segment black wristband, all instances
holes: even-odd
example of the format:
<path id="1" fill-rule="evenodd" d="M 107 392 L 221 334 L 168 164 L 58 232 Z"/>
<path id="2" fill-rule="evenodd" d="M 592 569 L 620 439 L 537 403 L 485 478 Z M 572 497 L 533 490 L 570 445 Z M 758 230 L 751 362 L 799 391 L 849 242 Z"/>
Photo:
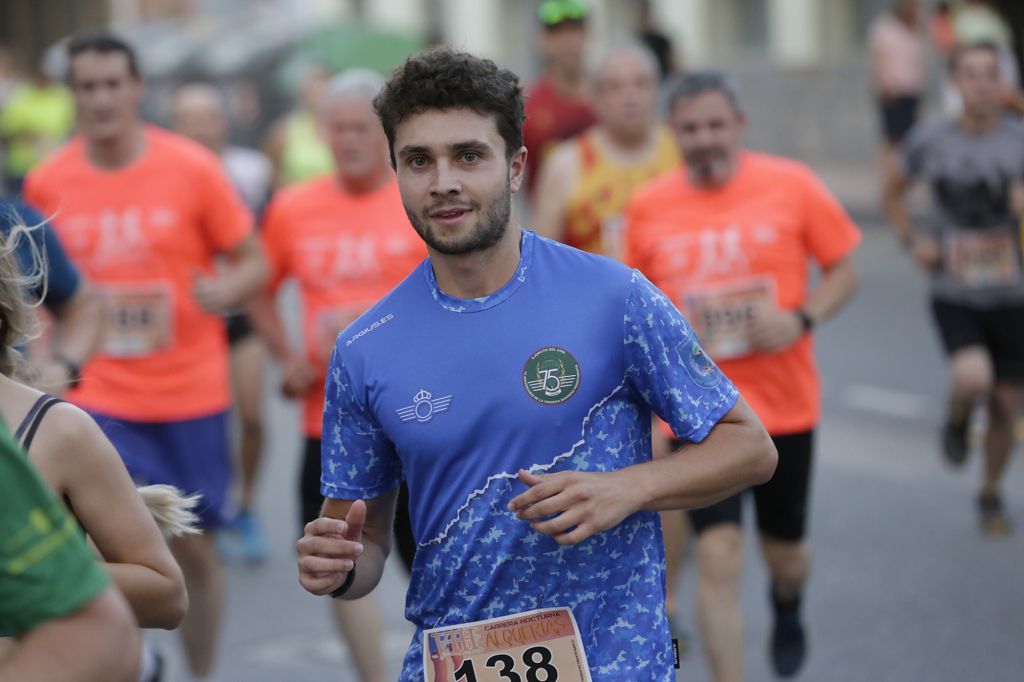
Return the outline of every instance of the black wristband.
<path id="1" fill-rule="evenodd" d="M 800 321 L 803 332 L 810 332 L 814 326 L 814 320 L 804 309 L 800 308 L 795 311 Z"/>
<path id="2" fill-rule="evenodd" d="M 349 572 L 344 582 L 335 590 L 329 595 L 332 599 L 341 598 L 351 587 L 354 582 L 355 576 L 355 567 L 353 564 L 353 568 Z"/>

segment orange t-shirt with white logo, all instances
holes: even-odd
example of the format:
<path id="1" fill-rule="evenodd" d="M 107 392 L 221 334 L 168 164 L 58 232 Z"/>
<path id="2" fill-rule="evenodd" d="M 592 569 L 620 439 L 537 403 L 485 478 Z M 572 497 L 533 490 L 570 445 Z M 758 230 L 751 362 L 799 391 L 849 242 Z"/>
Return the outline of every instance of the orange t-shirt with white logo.
<path id="1" fill-rule="evenodd" d="M 252 232 L 252 220 L 214 155 L 186 138 L 155 127 L 145 127 L 145 151 L 127 166 L 110 171 L 97 168 L 87 158 L 83 139 L 75 138 L 30 173 L 25 184 L 25 198 L 55 219 L 53 225 L 70 258 L 105 296 L 106 317 L 100 349 L 84 367 L 80 386 L 69 392 L 69 399 L 87 409 L 125 420 L 163 422 L 204 417 L 230 408 L 227 341 L 221 318 L 203 311 L 191 294 L 197 274 L 213 274 L 215 255 L 233 249 Z"/>
<path id="2" fill-rule="evenodd" d="M 786 349 L 770 354 L 753 351 L 745 340 L 744 325 L 764 307 L 794 310 L 803 306 L 808 292 L 809 265 L 812 260 L 825 269 L 850 255 L 860 242 L 860 232 L 834 197 L 806 166 L 790 160 L 752 152 L 743 153 L 735 176 L 723 187 L 709 190 L 692 186 L 681 169 L 647 184 L 633 195 L 627 210 L 627 262 L 640 270 L 677 304 L 695 328 L 707 350 L 738 388 L 773 436 L 813 429 L 820 416 L 820 390 L 811 337 L 808 333 Z"/>
<path id="3" fill-rule="evenodd" d="M 270 288 L 275 291 L 284 278 L 295 278 L 303 301 L 303 325 L 307 357 L 317 373 L 317 380 L 304 399 L 304 431 L 309 437 L 319 438 L 321 434 L 326 369 L 338 334 L 367 309 L 387 294 L 427 256 L 426 246 L 409 223 L 402 204 L 396 180 L 376 190 L 360 195 L 343 192 L 333 176 L 324 176 L 286 188 L 275 196 L 265 214 L 262 234 L 271 272 Z"/>

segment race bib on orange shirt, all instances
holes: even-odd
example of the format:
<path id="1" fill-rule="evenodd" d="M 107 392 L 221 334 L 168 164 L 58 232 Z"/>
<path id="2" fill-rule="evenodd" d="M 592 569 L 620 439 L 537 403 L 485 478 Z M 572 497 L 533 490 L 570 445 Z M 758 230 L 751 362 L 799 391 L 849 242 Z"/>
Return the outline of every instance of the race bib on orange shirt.
<path id="1" fill-rule="evenodd" d="M 316 318 L 314 330 L 317 356 L 326 364 L 328 363 L 334 348 L 338 334 L 369 308 L 372 303 L 368 303 L 353 306 L 333 308 L 322 311 Z"/>
<path id="2" fill-rule="evenodd" d="M 947 257 L 949 270 L 955 278 L 968 287 L 1011 286 L 1019 284 L 1021 280 L 1020 265 L 1011 232 L 989 234 L 975 234 L 963 233 L 955 235 L 948 240 Z"/>
<path id="3" fill-rule="evenodd" d="M 684 307 L 705 351 L 715 360 L 725 360 L 743 356 L 752 352 L 750 337 L 753 321 L 776 306 L 776 292 L 774 280 L 770 277 L 758 277 L 717 287 L 685 292 Z"/>
<path id="4" fill-rule="evenodd" d="M 447 626 L 423 631 L 424 679 L 428 682 L 504 682 L 511 680 L 527 680 L 541 682 L 591 682 L 590 673 L 577 624 L 569 608 L 550 608 L 453 626 Z"/>
<path id="5" fill-rule="evenodd" d="M 124 358 L 145 356 L 168 348 L 173 340 L 174 308 L 171 284 L 156 282 L 103 287 L 107 303 L 105 335 L 102 349 L 106 355 Z"/>

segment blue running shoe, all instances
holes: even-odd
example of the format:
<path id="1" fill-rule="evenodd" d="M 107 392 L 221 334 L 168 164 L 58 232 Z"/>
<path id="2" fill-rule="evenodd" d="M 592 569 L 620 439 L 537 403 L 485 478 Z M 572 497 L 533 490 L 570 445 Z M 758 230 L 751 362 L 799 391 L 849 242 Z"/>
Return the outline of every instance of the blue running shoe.
<path id="1" fill-rule="evenodd" d="M 241 543 L 243 557 L 247 563 L 261 563 L 266 559 L 267 553 L 265 539 L 259 523 L 254 513 L 250 510 L 242 510 L 233 525 Z"/>

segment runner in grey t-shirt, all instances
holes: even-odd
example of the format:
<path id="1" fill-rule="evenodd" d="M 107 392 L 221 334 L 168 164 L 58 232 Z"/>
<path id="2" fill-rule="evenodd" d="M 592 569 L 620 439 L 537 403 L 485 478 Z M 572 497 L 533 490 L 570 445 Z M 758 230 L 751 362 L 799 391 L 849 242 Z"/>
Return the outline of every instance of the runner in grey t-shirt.
<path id="1" fill-rule="evenodd" d="M 913 131 L 903 147 L 904 167 L 887 180 L 885 203 L 886 215 L 919 265 L 930 274 L 933 308 L 937 326 L 949 358 L 952 387 L 949 412 L 942 436 L 943 453 L 949 463 L 962 466 L 968 455 L 968 427 L 972 411 L 981 401 L 987 403 L 989 419 L 985 442 L 986 459 L 984 477 L 978 500 L 983 533 L 1002 536 L 1011 530 L 1000 498 L 1000 483 L 1014 440 L 1014 426 L 1024 374 L 1024 283 L 1022 279 L 1021 216 L 1024 205 L 1024 126 L 1004 113 L 997 50 L 988 44 L 957 48 L 950 61 L 951 79 L 963 98 L 964 110 L 959 118 Z M 904 199 L 911 184 L 919 178 L 930 183 L 931 209 L 927 218 L 918 225 L 909 218 Z"/>
<path id="2" fill-rule="evenodd" d="M 1024 290 L 1020 275 L 1021 252 L 1019 236 L 1019 219 L 1011 207 L 1011 188 L 1024 177 L 1024 125 L 1007 114 L 984 132 L 969 132 L 957 120 L 948 120 L 914 130 L 904 145 L 904 173 L 909 180 L 923 179 L 929 183 L 931 191 L 931 207 L 928 217 L 918 228 L 937 240 L 941 248 L 940 266 L 932 271 L 932 292 L 937 299 L 983 308 L 990 308 L 1024 302 Z"/>

